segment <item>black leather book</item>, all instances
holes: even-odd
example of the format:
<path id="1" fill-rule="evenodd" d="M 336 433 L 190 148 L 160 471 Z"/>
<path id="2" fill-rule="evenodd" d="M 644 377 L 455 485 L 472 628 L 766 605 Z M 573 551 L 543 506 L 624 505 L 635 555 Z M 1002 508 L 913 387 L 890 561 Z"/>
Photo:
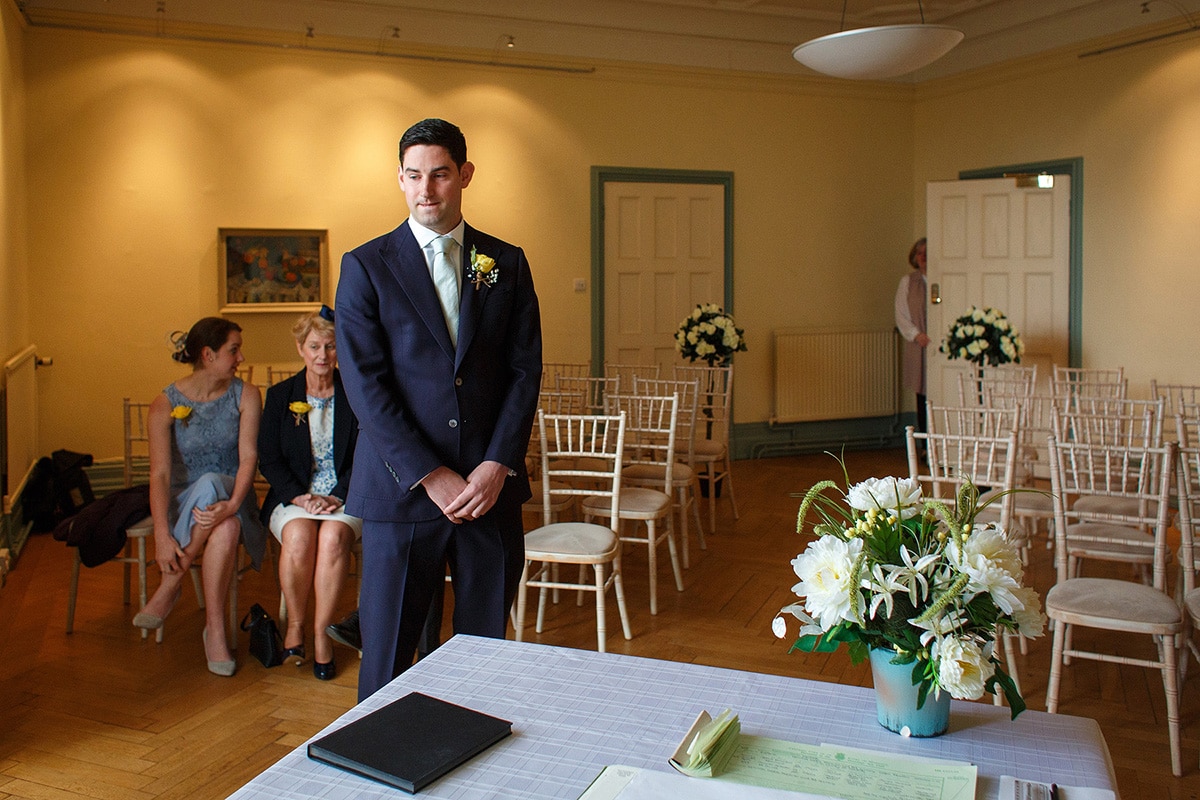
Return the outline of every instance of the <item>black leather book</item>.
<path id="1" fill-rule="evenodd" d="M 511 734 L 511 722 L 419 693 L 413 692 L 308 744 L 308 757 L 395 787 L 410 793 L 414 793 L 492 745 Z"/>

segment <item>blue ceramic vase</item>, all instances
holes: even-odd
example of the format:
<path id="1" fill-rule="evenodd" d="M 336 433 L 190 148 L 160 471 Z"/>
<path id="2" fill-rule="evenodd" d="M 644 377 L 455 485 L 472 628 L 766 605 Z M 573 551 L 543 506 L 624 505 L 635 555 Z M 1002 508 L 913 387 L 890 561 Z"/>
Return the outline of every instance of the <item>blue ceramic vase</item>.
<path id="1" fill-rule="evenodd" d="M 880 648 L 872 648 L 869 653 L 876 693 L 877 717 L 879 724 L 887 729 L 901 734 L 917 737 L 932 737 L 946 733 L 949 725 L 950 695 L 944 691 L 938 696 L 932 690 L 927 696 L 923 708 L 917 709 L 918 685 L 912 685 L 913 664 L 896 665 L 889 662 L 895 655 L 894 651 Z"/>

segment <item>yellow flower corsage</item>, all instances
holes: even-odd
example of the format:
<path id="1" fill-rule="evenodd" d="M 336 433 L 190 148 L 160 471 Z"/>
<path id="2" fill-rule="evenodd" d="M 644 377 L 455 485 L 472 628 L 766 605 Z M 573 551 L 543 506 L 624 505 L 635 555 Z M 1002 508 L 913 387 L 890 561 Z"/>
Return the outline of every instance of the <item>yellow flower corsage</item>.
<path id="1" fill-rule="evenodd" d="M 192 408 L 185 405 L 177 405 L 172 408 L 170 415 L 171 418 L 182 422 L 186 425 L 189 418 L 192 413 Z"/>
<path id="2" fill-rule="evenodd" d="M 470 255 L 470 273 L 469 277 L 477 291 L 481 285 L 495 286 L 499 276 L 499 271 L 496 267 L 495 259 L 479 253 L 473 245 Z"/>
<path id="3" fill-rule="evenodd" d="M 296 426 L 300 426 L 301 422 L 306 421 L 306 415 L 312 410 L 312 406 L 303 401 L 295 401 L 289 404 L 288 408 L 293 414 Z"/>

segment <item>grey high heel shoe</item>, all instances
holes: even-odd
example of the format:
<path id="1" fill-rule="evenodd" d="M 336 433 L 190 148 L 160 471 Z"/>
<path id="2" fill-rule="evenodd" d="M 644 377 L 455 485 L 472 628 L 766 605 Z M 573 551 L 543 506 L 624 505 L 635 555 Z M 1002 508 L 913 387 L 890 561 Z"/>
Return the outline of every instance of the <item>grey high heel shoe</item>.
<path id="1" fill-rule="evenodd" d="M 207 667 L 209 671 L 218 676 L 227 677 L 233 676 L 236 670 L 236 661 L 232 660 L 222 661 L 217 661 L 207 660 Z M 206 649 L 207 643 L 207 628 L 202 633 L 202 638 Z"/>

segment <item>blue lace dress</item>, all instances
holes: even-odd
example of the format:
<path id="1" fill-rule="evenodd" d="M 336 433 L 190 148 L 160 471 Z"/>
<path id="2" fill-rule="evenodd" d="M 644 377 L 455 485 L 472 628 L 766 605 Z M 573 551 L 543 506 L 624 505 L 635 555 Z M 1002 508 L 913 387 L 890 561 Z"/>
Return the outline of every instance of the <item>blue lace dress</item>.
<path id="1" fill-rule="evenodd" d="M 173 536 L 182 548 L 190 543 L 194 509 L 206 507 L 217 501 L 229 499 L 234 489 L 239 463 L 240 404 L 244 383 L 235 377 L 225 394 L 211 401 L 199 402 L 187 398 L 172 384 L 163 389 L 172 407 L 185 406 L 192 410 L 185 419 L 173 419 L 171 443 L 172 460 L 168 522 Z M 249 492 L 236 514 L 241 526 L 242 539 L 256 569 L 260 565 L 265 546 L 265 535 L 260 522 L 254 492 Z"/>

